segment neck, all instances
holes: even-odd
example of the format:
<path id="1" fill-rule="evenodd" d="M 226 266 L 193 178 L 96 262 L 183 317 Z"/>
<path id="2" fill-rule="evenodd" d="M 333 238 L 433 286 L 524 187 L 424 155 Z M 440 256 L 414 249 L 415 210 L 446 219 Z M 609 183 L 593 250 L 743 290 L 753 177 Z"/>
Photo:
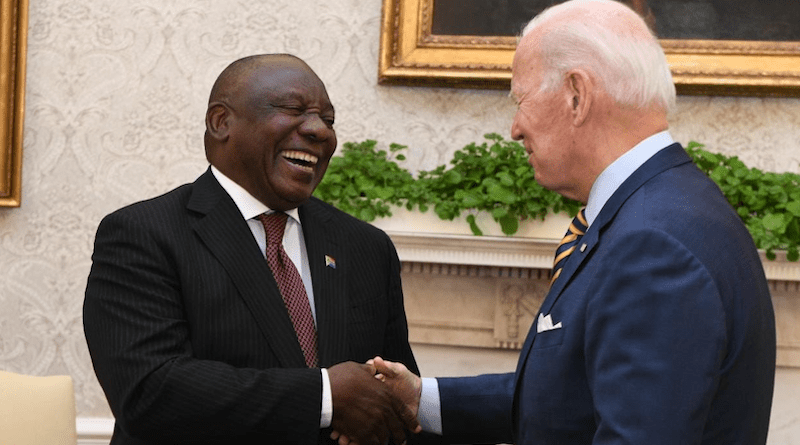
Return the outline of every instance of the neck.
<path id="1" fill-rule="evenodd" d="M 599 132 L 598 145 L 595 152 L 596 166 L 596 178 L 605 168 L 645 139 L 653 135 L 668 129 L 668 123 L 666 114 L 661 108 L 642 109 L 618 108 L 613 113 L 609 113 L 605 123 Z"/>

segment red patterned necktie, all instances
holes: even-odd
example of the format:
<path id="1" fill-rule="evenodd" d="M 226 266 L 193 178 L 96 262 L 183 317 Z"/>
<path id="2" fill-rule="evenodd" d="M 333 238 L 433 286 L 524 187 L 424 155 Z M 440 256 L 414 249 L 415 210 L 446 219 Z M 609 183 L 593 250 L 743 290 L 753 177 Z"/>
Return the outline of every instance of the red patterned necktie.
<path id="1" fill-rule="evenodd" d="M 551 287 L 559 276 L 563 267 L 565 264 L 569 255 L 573 253 L 580 239 L 584 234 L 588 227 L 588 223 L 585 217 L 585 209 L 584 207 L 572 221 L 565 235 L 557 248 L 552 271 L 552 275 L 550 283 Z"/>
<path id="2" fill-rule="evenodd" d="M 268 214 L 262 214 L 257 217 L 263 225 L 265 230 L 267 239 L 266 256 L 269 266 L 273 273 L 293 324 L 308 367 L 313 368 L 317 366 L 317 335 L 308 297 L 304 285 L 296 267 L 287 254 L 282 244 L 285 227 L 288 215 L 282 212 L 275 212 Z"/>

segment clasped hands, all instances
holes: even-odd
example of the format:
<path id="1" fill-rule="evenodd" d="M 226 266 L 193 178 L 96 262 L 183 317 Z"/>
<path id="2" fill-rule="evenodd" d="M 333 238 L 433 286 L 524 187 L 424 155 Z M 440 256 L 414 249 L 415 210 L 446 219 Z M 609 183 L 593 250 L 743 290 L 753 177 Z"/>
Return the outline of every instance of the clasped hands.
<path id="1" fill-rule="evenodd" d="M 390 442 L 399 445 L 406 443 L 406 435 L 404 428 L 414 433 L 422 431 L 417 419 L 421 389 L 421 380 L 401 363 L 390 362 L 377 357 L 364 364 L 349 362 L 341 363 L 328 368 L 333 401 L 332 433 L 331 438 L 338 441 L 340 445 L 383 445 Z"/>

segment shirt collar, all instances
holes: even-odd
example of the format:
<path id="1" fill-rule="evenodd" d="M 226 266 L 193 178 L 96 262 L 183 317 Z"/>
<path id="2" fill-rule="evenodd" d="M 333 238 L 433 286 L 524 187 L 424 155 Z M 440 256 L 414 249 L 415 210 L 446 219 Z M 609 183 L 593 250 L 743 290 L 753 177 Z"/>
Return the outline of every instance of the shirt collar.
<path id="1" fill-rule="evenodd" d="M 246 221 L 264 213 L 269 213 L 271 209 L 254 197 L 241 186 L 226 176 L 212 165 L 211 168 L 212 173 L 223 188 L 230 196 Z M 284 212 L 299 224 L 300 222 L 298 208 L 294 208 Z"/>
<path id="2" fill-rule="evenodd" d="M 673 139 L 668 130 L 655 134 L 643 140 L 612 163 L 598 176 L 591 189 L 586 208 L 586 219 L 590 226 L 599 214 L 605 204 L 627 178 L 642 165 L 659 151 L 674 143 Z"/>

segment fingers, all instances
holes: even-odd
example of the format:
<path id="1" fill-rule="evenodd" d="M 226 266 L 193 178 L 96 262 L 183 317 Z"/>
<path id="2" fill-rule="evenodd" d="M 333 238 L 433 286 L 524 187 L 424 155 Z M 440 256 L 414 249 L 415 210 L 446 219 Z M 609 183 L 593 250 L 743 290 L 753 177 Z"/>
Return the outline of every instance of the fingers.
<path id="1" fill-rule="evenodd" d="M 337 441 L 339 445 L 350 445 L 351 443 L 348 437 L 339 433 L 339 432 L 335 430 L 331 432 L 330 437 L 333 440 Z M 358 445 L 353 442 L 352 441 L 353 445 Z"/>
<path id="2" fill-rule="evenodd" d="M 390 362 L 385 360 L 378 356 L 372 359 L 373 365 L 377 372 L 383 375 L 388 378 L 395 378 L 404 371 L 407 371 L 407 368 L 402 363 Z"/>

